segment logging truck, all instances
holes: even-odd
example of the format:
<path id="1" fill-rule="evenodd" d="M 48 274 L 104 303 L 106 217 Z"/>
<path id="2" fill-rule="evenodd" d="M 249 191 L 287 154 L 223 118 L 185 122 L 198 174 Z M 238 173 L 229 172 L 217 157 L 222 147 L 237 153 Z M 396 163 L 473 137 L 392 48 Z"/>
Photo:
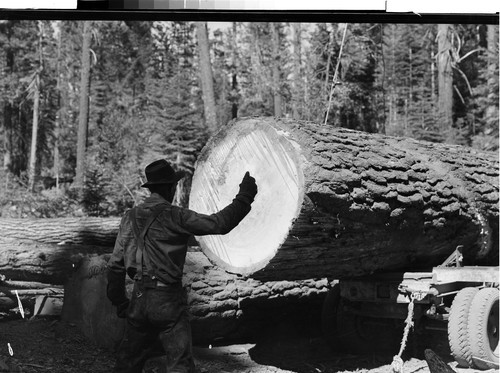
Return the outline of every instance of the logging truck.
<path id="1" fill-rule="evenodd" d="M 403 319 L 409 327 L 434 329 L 447 331 L 450 351 L 460 367 L 483 369 L 499 369 L 499 267 L 475 266 L 462 266 L 462 256 L 460 246 L 455 251 L 443 264 L 425 272 L 386 273 L 373 276 L 353 278 L 339 281 L 329 292 L 324 303 L 322 313 L 322 322 L 323 330 L 328 341 L 336 346 L 349 350 L 372 352 L 382 347 L 388 349 L 394 348 L 403 335 L 400 352 L 405 348 L 407 333 L 401 333 Z"/>

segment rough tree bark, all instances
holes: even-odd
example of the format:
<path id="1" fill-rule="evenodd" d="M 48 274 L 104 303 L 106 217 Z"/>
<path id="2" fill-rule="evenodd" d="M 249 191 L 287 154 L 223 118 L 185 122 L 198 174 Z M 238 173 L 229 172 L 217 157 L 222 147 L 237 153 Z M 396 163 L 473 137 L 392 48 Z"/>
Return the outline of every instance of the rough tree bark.
<path id="1" fill-rule="evenodd" d="M 60 20 L 58 25 L 59 29 L 57 44 L 56 69 L 56 100 L 57 110 L 55 115 L 53 135 L 54 137 L 53 170 L 53 175 L 55 179 L 56 183 L 56 189 L 59 189 L 60 159 L 59 147 L 60 145 L 60 138 L 61 116 L 63 112 L 63 108 L 62 105 L 64 101 L 61 98 L 61 55 L 62 39 L 63 27 L 61 27 L 62 20 L 61 22 Z"/>
<path id="2" fill-rule="evenodd" d="M 76 183 L 79 187 L 83 186 L 85 170 L 85 159 L 87 143 L 88 131 L 89 106 L 90 84 L 90 56 L 91 32 L 91 21 L 83 21 L 83 36 L 81 62 L 82 64 L 81 71 L 80 94 L 79 117 L 78 128 L 77 151 L 77 158 L 76 175 L 75 179 Z"/>
<path id="3" fill-rule="evenodd" d="M 281 80 L 281 69 L 280 46 L 280 37 L 279 33 L 280 29 L 279 23 L 269 23 L 270 31 L 272 38 L 272 52 L 273 56 L 272 69 L 272 84 L 274 103 L 274 117 L 282 117 L 282 104 L 280 84 Z"/>
<path id="4" fill-rule="evenodd" d="M 215 97 L 214 92 L 212 68 L 210 58 L 209 42 L 207 32 L 207 22 L 196 22 L 199 55 L 200 61 L 200 77 L 202 85 L 205 118 L 207 126 L 211 134 L 215 132 L 217 128 L 217 121 Z"/>
<path id="5" fill-rule="evenodd" d="M 292 117 L 295 119 L 300 119 L 299 108 L 303 99 L 301 92 L 301 27 L 300 23 L 291 23 L 292 32 L 293 54 L 292 62 L 293 61 L 292 99 L 293 104 L 292 111 Z"/>
<path id="6" fill-rule="evenodd" d="M 32 192 L 34 191 L 36 172 L 38 132 L 39 128 L 39 114 L 41 82 L 40 76 L 43 68 L 43 52 L 42 48 L 43 38 L 43 29 L 42 22 L 38 21 L 39 31 L 39 64 L 33 78 L 32 89 L 34 99 L 33 108 L 33 117 L 32 130 L 30 154 L 28 177 L 28 189 Z"/>
<path id="7" fill-rule="evenodd" d="M 498 99 L 498 83 L 499 79 L 498 68 L 499 61 L 498 57 L 499 33 L 498 25 L 487 25 L 487 41 L 488 65 L 487 69 L 488 73 L 488 89 L 489 87 L 488 97 L 491 98 L 488 103 L 489 105 L 486 107 L 485 118 L 488 123 L 497 123 L 499 118 Z"/>
<path id="8" fill-rule="evenodd" d="M 12 280 L 37 281 L 55 284 L 63 284 L 75 264 L 81 257 L 91 254 L 102 254 L 111 252 L 118 232 L 120 218 L 55 218 L 51 219 L 0 219 L 0 274 Z"/>
<path id="9" fill-rule="evenodd" d="M 184 274 L 184 284 L 188 297 L 188 304 L 191 315 L 194 343 L 212 343 L 224 339 L 228 340 L 251 336 L 255 330 L 280 321 L 286 314 L 298 317 L 317 316 L 324 297 L 331 286 L 327 279 L 294 281 L 262 282 L 229 274 L 210 264 L 202 252 L 188 252 Z M 99 345 L 112 349 L 116 348 L 123 334 L 124 320 L 116 318 L 116 310 L 106 298 L 106 281 L 105 268 L 109 255 L 86 257 L 79 265 L 65 287 L 65 296 L 62 316 L 63 320 L 77 324 L 86 336 Z M 133 287 L 129 281 L 127 288 L 129 294 Z"/>
<path id="10" fill-rule="evenodd" d="M 108 246 L 72 245 L 66 245 L 46 244 L 27 241 L 8 240 L 0 239 L 0 274 L 10 280 L 19 281 L 36 281 L 45 283 L 61 285 L 65 282 L 78 262 L 84 257 L 94 254 L 102 254 L 112 252 L 112 247 Z"/>
<path id="11" fill-rule="evenodd" d="M 232 22 L 232 31 L 230 35 L 231 49 L 231 85 L 230 98 L 229 100 L 231 104 L 231 118 L 234 119 L 238 117 L 238 103 L 239 99 L 238 84 L 238 61 L 237 44 L 236 40 L 238 32 L 236 22 Z"/>
<path id="12" fill-rule="evenodd" d="M 441 132 L 445 139 L 450 135 L 450 131 L 453 123 L 453 78 L 451 60 L 451 55 L 450 28 L 451 26 L 447 24 L 439 24 L 437 37 L 438 41 L 437 68 L 438 66 L 438 107 L 439 112 L 438 117 L 440 122 Z"/>
<path id="13" fill-rule="evenodd" d="M 8 239 L 19 240 L 27 240 L 36 241 L 41 243 L 62 245 L 67 244 L 79 244 L 105 246 L 113 246 L 118 232 L 120 218 L 107 218 L 88 217 L 84 218 L 77 218 L 19 219 L 0 219 L 0 243 Z"/>
<path id="14" fill-rule="evenodd" d="M 215 135 L 200 154 L 193 179 L 189 208 L 202 213 L 214 212 L 229 203 L 238 190 L 238 184 L 246 170 L 255 176 L 259 190 L 250 214 L 228 235 L 198 237 L 201 248 L 213 262 L 229 271 L 262 280 L 326 277 L 340 278 L 390 270 L 412 270 L 440 264 L 459 244 L 464 246 L 465 263 L 498 265 L 498 155 L 468 148 L 365 133 L 306 122 L 268 118 L 247 118 L 234 121 Z"/>

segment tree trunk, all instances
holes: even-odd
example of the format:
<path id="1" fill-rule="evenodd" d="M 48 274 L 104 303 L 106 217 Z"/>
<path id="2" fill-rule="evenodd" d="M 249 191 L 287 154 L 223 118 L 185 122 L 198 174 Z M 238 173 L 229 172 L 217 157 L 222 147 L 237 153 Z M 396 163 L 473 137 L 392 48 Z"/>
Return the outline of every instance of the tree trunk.
<path id="1" fill-rule="evenodd" d="M 214 263 L 228 271 L 262 280 L 276 280 L 324 277 L 340 278 L 390 270 L 414 270 L 440 264 L 459 244 L 464 246 L 465 263 L 498 263 L 498 156 L 494 153 L 482 152 L 468 148 L 365 133 L 307 122 L 266 118 L 248 118 L 233 121 L 210 140 L 198 158 L 190 196 L 190 208 L 201 213 L 213 213 L 228 204 L 236 194 L 243 174 L 248 170 L 256 179 L 259 190 L 250 214 L 228 235 L 198 237 L 201 248 Z"/>
<path id="2" fill-rule="evenodd" d="M 301 23 L 292 23 L 293 47 L 293 96 L 292 117 L 295 119 L 299 119 L 300 116 L 299 111 L 300 104 L 302 101 L 303 97 L 301 97 L 301 31 Z"/>
<path id="3" fill-rule="evenodd" d="M 112 247 L 108 246 L 72 245 L 63 245 L 36 243 L 29 241 L 6 240 L 0 239 L 0 274 L 9 280 L 20 281 L 33 281 L 53 284 L 58 285 L 64 284 L 76 264 L 83 257 L 93 254 L 103 254 L 112 252 Z"/>
<path id="4" fill-rule="evenodd" d="M 56 244 L 60 245 L 69 244 L 94 245 L 101 246 L 113 246 L 118 232 L 120 218 L 107 218 L 87 217 L 85 218 L 61 218 L 39 219 L 0 219 L 0 242 L 10 239 L 20 241 L 25 240 L 29 240 L 47 244 Z"/>
<path id="5" fill-rule="evenodd" d="M 214 133 L 218 127 L 217 124 L 216 107 L 213 82 L 213 77 L 210 57 L 209 42 L 207 32 L 207 26 L 206 22 L 196 22 L 198 44 L 200 71 L 200 78 L 201 78 L 205 117 L 207 126 L 211 134 Z"/>
<path id="6" fill-rule="evenodd" d="M 3 161 L 3 167 L 5 171 L 11 171 L 11 167 L 13 158 L 13 143 L 12 139 L 13 129 L 13 120 L 12 120 L 14 112 L 13 107 L 13 103 L 10 102 L 8 97 L 3 96 L 3 122 L 2 124 L 4 128 L 3 143 L 4 150 Z M 11 27 L 11 21 L 8 21 L 4 34 L 8 41 L 4 45 L 5 62 L 4 71 L 5 76 L 9 76 L 14 73 L 15 65 L 15 53 L 12 46 L 11 35 L 12 32 Z"/>
<path id="7" fill-rule="evenodd" d="M 271 30 L 272 40 L 272 51 L 273 55 L 272 70 L 273 90 L 274 104 L 274 117 L 282 117 L 282 105 L 280 83 L 281 68 L 280 67 L 281 63 L 280 58 L 280 46 L 279 27 L 279 23 L 270 23 L 269 26 Z"/>
<path id="8" fill-rule="evenodd" d="M 187 292 L 194 342 L 198 344 L 252 336 L 256 331 L 279 321 L 288 315 L 304 318 L 315 312 L 318 317 L 322 301 L 331 285 L 327 279 L 295 281 L 261 282 L 229 274 L 210 264 L 202 252 L 188 252 L 184 272 L 184 286 Z M 123 334 L 125 320 L 116 318 L 116 310 L 106 297 L 106 265 L 109 255 L 86 258 L 80 263 L 65 287 L 65 296 L 62 314 L 62 319 L 77 324 L 84 334 L 98 345 L 112 349 L 117 347 Z M 126 285 L 129 293 L 133 290 L 130 280 Z"/>
<path id="9" fill-rule="evenodd" d="M 54 144 L 53 167 L 53 174 L 56 184 L 56 189 L 59 189 L 59 179 L 60 171 L 59 167 L 60 159 L 59 147 L 60 125 L 60 119 L 62 111 L 61 104 L 61 73 L 60 69 L 61 61 L 61 55 L 62 35 L 63 29 L 60 21 L 58 25 L 59 29 L 59 32 L 57 44 L 56 79 L 57 110 L 55 115 L 54 128 L 53 132 L 54 134 Z"/>
<path id="10" fill-rule="evenodd" d="M 39 114 L 40 92 L 40 87 L 41 81 L 40 77 L 43 66 L 43 52 L 42 48 L 43 28 L 41 21 L 39 21 L 39 66 L 34 76 L 34 87 L 33 85 L 34 95 L 33 116 L 31 144 L 28 177 L 28 188 L 32 193 L 34 190 L 36 173 L 37 151 L 38 134 L 39 124 Z"/>
<path id="11" fill-rule="evenodd" d="M 13 280 L 36 281 L 57 284 L 63 284 L 74 265 L 81 257 L 90 254 L 101 254 L 111 252 L 117 235 L 120 219 L 116 218 L 56 218 L 52 219 L 0 219 L 0 273 L 8 278 Z"/>
<path id="12" fill-rule="evenodd" d="M 441 133 L 445 139 L 452 134 L 450 133 L 453 122 L 453 79 L 451 61 L 451 45 L 449 33 L 450 33 L 450 25 L 446 24 L 438 24 L 438 52 L 437 56 L 438 78 L 438 106 L 439 110 L 438 119 L 440 123 Z"/>
<path id="13" fill-rule="evenodd" d="M 39 108 L 40 94 L 40 77 L 38 71 L 33 79 L 35 79 L 34 92 L 33 118 L 30 157 L 29 168 L 28 187 L 29 191 L 33 192 L 34 190 L 36 171 L 36 153 L 37 149 L 38 129 Z"/>
<path id="14" fill-rule="evenodd" d="M 63 298 L 64 292 L 62 287 L 51 287 L 47 283 L 47 287 L 43 289 L 28 289 L 16 290 L 24 310 L 29 309 L 28 313 L 32 312 L 36 302 L 36 298 L 42 296 L 54 297 Z M 1 295 L 3 291 L 0 285 L 0 310 L 4 312 L 17 308 L 18 308 L 19 304 L 16 293 L 14 290 L 8 292 L 7 291 L 5 295 Z"/>
<path id="15" fill-rule="evenodd" d="M 232 27 L 231 39 L 232 59 L 232 65 L 231 70 L 232 70 L 230 99 L 231 105 L 231 118 L 234 119 L 238 117 L 238 103 L 239 99 L 238 86 L 238 82 L 237 78 L 238 74 L 238 64 L 237 43 L 236 39 L 237 31 L 237 26 L 236 22 L 233 22 Z"/>
<path id="16" fill-rule="evenodd" d="M 76 176 L 75 181 L 77 186 L 82 187 L 86 168 L 85 165 L 85 160 L 87 143 L 88 131 L 89 105 L 90 83 L 90 55 L 91 33 L 91 21 L 83 21 L 83 37 L 81 63 L 80 101 L 79 110 L 78 136 L 77 143 L 77 159 Z"/>
<path id="17" fill-rule="evenodd" d="M 498 69 L 499 61 L 498 57 L 499 53 L 498 45 L 499 41 L 499 32 L 498 25 L 487 25 L 487 41 L 488 65 L 487 69 L 488 73 L 488 96 L 490 99 L 485 111 L 486 123 L 493 124 L 494 128 L 498 122 L 499 115 L 498 100 L 498 84 L 499 80 Z"/>

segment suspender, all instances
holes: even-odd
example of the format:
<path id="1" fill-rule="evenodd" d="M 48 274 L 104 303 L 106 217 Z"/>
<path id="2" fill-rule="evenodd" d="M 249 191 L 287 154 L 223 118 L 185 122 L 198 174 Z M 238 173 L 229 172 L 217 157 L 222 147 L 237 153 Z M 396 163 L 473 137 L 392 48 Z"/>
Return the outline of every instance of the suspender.
<path id="1" fill-rule="evenodd" d="M 137 280 L 142 279 L 143 271 L 143 258 L 146 253 L 145 247 L 145 243 L 144 238 L 151 225 L 154 221 L 164 209 L 165 205 L 160 205 L 153 208 L 151 216 L 148 219 L 141 233 L 139 233 L 139 228 L 137 223 L 136 214 L 136 209 L 131 209 L 131 218 L 133 225 L 133 229 L 137 244 L 136 261 L 138 266 L 136 276 L 135 276 Z"/>

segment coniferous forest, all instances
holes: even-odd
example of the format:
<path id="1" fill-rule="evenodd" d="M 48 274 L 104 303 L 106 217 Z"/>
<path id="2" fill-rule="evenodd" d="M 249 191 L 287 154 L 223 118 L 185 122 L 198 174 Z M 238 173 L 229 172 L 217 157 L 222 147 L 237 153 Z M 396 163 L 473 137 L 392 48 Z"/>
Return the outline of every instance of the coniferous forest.
<path id="1" fill-rule="evenodd" d="M 164 158 L 191 174 L 197 155 L 212 133 L 233 118 L 249 116 L 277 116 L 311 121 L 368 132 L 462 145 L 484 150 L 498 151 L 499 62 L 498 26 L 474 24 L 266 23 L 229 22 L 217 25 L 203 22 L 129 21 L 74 21 L 0 20 L 0 152 L 3 166 L 0 171 L 0 217 L 117 216 L 144 198 L 141 175 L 146 164 L 158 158 Z"/>

